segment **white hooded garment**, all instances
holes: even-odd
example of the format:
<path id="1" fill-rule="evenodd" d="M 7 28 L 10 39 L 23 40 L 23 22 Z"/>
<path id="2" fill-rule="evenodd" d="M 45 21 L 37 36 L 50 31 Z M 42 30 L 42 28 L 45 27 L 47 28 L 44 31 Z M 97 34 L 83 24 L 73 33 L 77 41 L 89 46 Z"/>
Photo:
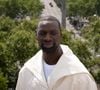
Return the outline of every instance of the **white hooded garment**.
<path id="1" fill-rule="evenodd" d="M 95 82 L 93 78 L 84 66 L 79 60 L 72 52 L 68 47 L 69 46 L 61 45 L 61 47 L 63 50 L 63 54 L 60 58 L 52 72 L 47 79 L 47 81 L 44 74 L 43 65 L 42 56 L 42 52 L 41 50 L 27 62 L 25 64 L 21 70 L 20 69 L 19 75 L 18 82 L 17 80 L 16 90 L 97 90 L 97 87 Z"/>

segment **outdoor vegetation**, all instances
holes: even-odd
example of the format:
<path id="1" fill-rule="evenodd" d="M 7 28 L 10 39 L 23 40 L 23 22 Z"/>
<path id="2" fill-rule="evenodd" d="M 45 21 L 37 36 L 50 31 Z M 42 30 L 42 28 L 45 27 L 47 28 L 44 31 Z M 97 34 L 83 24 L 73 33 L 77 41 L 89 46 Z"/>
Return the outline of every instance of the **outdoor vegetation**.
<path id="1" fill-rule="evenodd" d="M 38 0 L 0 0 L 0 90 L 8 90 L 8 88 L 15 88 L 19 70 L 20 70 L 24 63 L 34 55 L 39 49 L 35 35 L 35 31 L 37 26 L 38 20 L 39 15 L 40 15 L 42 10 L 44 7 L 40 1 Z M 100 12 L 100 1 L 98 0 L 68 0 L 69 4 L 69 8 L 68 11 L 70 11 L 69 14 L 70 15 L 78 16 L 77 15 L 83 16 L 89 18 L 89 24 L 81 29 L 80 37 L 82 37 L 82 39 L 78 38 L 76 38 L 74 33 L 73 32 L 69 32 L 66 30 L 62 30 L 62 43 L 68 45 L 84 64 L 88 69 L 94 77 L 97 83 L 100 83 L 100 16 L 99 18 Z M 97 14 L 97 16 L 92 16 L 95 14 Z M 79 8 L 74 8 L 77 6 Z M 76 11 L 77 13 L 77 14 L 75 13 Z"/>
<path id="2" fill-rule="evenodd" d="M 65 0 L 66 2 L 66 3 L 68 10 L 68 15 L 73 16 L 79 15 L 82 16 L 87 16 L 85 17 L 91 16 L 95 14 L 100 15 L 100 0 Z"/>

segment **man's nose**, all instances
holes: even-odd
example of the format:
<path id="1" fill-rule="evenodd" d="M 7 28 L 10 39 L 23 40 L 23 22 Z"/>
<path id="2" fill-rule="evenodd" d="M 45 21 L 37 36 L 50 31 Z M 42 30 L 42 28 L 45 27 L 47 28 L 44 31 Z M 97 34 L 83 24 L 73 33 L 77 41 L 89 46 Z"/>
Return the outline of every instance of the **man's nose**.
<path id="1" fill-rule="evenodd" d="M 48 32 L 48 34 L 46 34 L 45 39 L 46 40 L 48 41 L 51 40 L 51 36 Z"/>

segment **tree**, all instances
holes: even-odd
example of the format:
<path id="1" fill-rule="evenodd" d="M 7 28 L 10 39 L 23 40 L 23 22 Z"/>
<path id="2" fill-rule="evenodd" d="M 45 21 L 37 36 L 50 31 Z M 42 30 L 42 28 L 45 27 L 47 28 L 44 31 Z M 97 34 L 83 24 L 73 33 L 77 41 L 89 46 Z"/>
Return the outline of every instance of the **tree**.
<path id="1" fill-rule="evenodd" d="M 95 14 L 96 12 L 96 7 L 95 9 L 96 1 L 98 0 L 68 0 L 68 8 L 69 14 L 68 12 L 69 16 L 78 16 L 76 15 L 83 16 L 90 16 Z"/>
<path id="2" fill-rule="evenodd" d="M 37 43 L 36 42 L 34 33 L 32 31 L 18 30 L 13 32 L 12 32 L 10 37 L 9 38 L 9 42 L 8 40 L 9 44 L 10 48 L 11 48 L 15 58 L 15 61 L 19 61 L 21 66 L 25 63 L 25 61 L 29 59 L 31 56 L 32 58 L 32 56 L 37 50 Z"/>
<path id="3" fill-rule="evenodd" d="M 72 35 L 70 31 L 69 33 L 67 30 L 62 30 L 62 41 L 61 39 L 62 42 L 61 43 L 65 44 L 70 46 L 73 40 L 71 36 Z"/>
<path id="4" fill-rule="evenodd" d="M 95 5 L 96 9 L 96 14 L 100 16 L 100 0 L 96 0 L 96 7 Z"/>
<path id="5" fill-rule="evenodd" d="M 9 51 L 9 48 L 7 47 L 7 44 L 3 42 L 0 42 L 0 70 L 2 70 L 0 71 L 0 80 L 2 80 L 2 83 L 0 83 L 0 84 L 5 84 L 6 86 L 4 87 L 1 85 L 2 89 L 0 88 L 0 90 L 7 90 L 7 87 L 9 82 L 9 73 L 8 72 L 11 70 L 9 69 L 11 67 L 10 65 L 12 65 L 13 64 L 12 52 Z M 1 74 L 3 72 L 3 74 Z M 3 89 L 6 88 L 6 89 Z M 1 72 L 1 71 L 3 71 Z M 14 73 L 13 73 L 14 74 Z M 14 77 L 15 78 L 15 77 Z M 3 80 L 4 80 L 4 81 Z M 7 82 L 6 82 L 7 81 Z"/>
<path id="6" fill-rule="evenodd" d="M 7 81 L 8 83 L 7 78 L 4 77 L 2 72 L 1 71 L 0 69 L 0 90 L 7 90 Z"/>
<path id="7" fill-rule="evenodd" d="M 82 62 L 87 61 L 85 60 L 91 59 L 91 55 L 92 55 L 90 51 L 89 52 L 88 43 L 86 42 L 84 42 L 79 39 L 73 39 L 73 37 L 71 36 L 73 36 L 71 32 L 65 31 L 63 31 L 62 34 L 62 43 L 67 44 L 78 57 Z"/>
<path id="8" fill-rule="evenodd" d="M 40 2 L 39 0 L 4 0 L 0 0 L 0 90 L 9 90 L 7 89 L 11 88 L 15 89 L 18 73 L 21 67 L 25 62 L 26 61 L 34 55 L 38 49 L 37 41 L 35 39 L 35 32 L 36 26 L 38 21 L 37 18 L 40 14 L 43 8 L 43 6 Z M 26 20 L 25 16 L 29 16 L 31 18 L 30 20 Z"/>
<path id="9" fill-rule="evenodd" d="M 14 20 L 9 17 L 6 17 L 5 15 L 1 15 L 3 16 L 0 16 L 0 31 L 6 32 L 10 32 L 10 30 L 14 28 L 16 25 Z"/>
<path id="10" fill-rule="evenodd" d="M 92 48 L 90 49 L 92 50 L 94 55 L 98 54 L 99 52 L 100 54 L 100 33 L 99 35 L 100 31 L 100 18 L 98 17 L 93 17 L 95 16 L 91 17 L 90 21 L 90 25 L 86 27 L 85 26 L 82 30 L 82 36 L 89 41 L 89 46 L 92 46 L 88 48 Z"/>
<path id="11" fill-rule="evenodd" d="M 53 0 L 57 3 L 58 7 L 61 9 L 62 17 L 61 15 L 62 18 L 61 23 L 63 28 L 66 28 L 66 1 L 64 0 Z"/>
<path id="12" fill-rule="evenodd" d="M 39 0 L 0 0 L 0 15 L 4 15 L 9 16 L 12 18 L 17 18 L 15 17 L 20 18 L 22 18 L 28 15 L 28 16 L 32 16 L 36 17 L 39 16 L 42 10 L 43 6 L 40 2 Z"/>

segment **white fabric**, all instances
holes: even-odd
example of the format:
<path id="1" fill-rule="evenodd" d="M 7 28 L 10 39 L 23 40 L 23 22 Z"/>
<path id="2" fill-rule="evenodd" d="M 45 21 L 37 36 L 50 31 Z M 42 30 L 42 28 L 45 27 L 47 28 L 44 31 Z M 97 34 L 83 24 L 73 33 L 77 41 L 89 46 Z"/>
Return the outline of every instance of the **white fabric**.
<path id="1" fill-rule="evenodd" d="M 97 90 L 96 84 L 94 80 L 87 70 L 84 66 L 72 52 L 68 47 L 69 46 L 61 45 L 62 48 L 64 53 L 63 54 L 60 58 L 58 62 L 53 70 L 47 79 L 47 82 L 43 71 L 42 50 L 41 52 L 41 50 L 25 64 L 19 73 L 19 76 L 16 88 L 16 90 Z"/>
<path id="2" fill-rule="evenodd" d="M 43 64 L 43 68 L 46 79 L 48 78 L 48 77 L 51 73 L 54 68 L 55 65 L 48 65 L 47 62 L 46 64 L 44 60 Z"/>

